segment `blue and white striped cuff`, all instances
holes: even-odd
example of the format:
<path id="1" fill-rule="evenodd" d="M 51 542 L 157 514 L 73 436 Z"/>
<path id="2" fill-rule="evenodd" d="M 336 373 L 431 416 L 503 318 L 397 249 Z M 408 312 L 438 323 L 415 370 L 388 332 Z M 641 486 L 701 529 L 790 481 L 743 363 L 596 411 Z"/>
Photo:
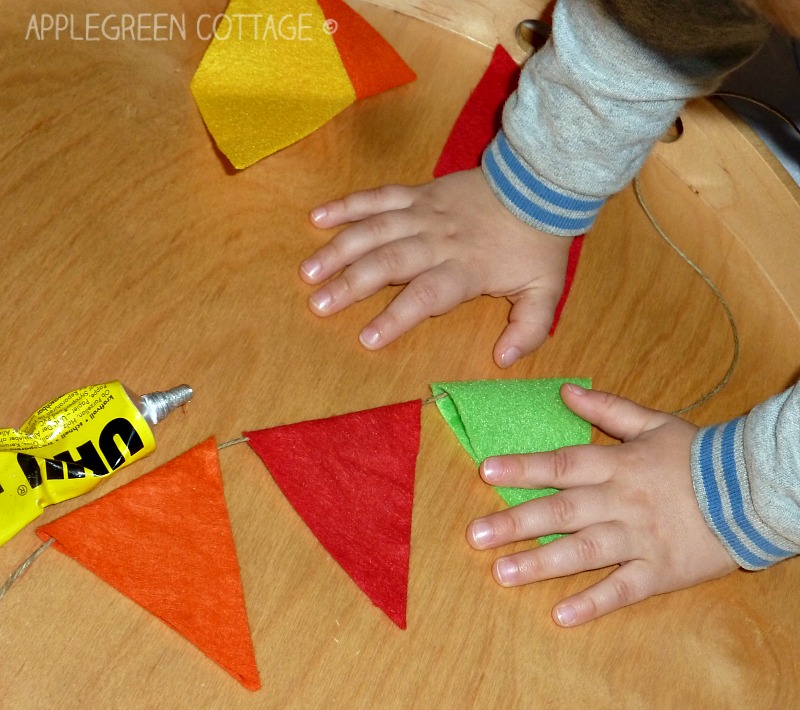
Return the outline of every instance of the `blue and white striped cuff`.
<path id="1" fill-rule="evenodd" d="M 483 154 L 482 167 L 490 185 L 504 205 L 521 220 L 542 231 L 559 236 L 576 236 L 584 233 L 590 228 L 605 200 L 585 197 L 557 187 L 534 175 L 508 142 L 505 135 L 501 130 Z"/>
<path id="2" fill-rule="evenodd" d="M 727 423 L 702 429 L 696 434 L 692 447 L 692 469 L 693 483 L 698 502 L 707 523 L 739 565 L 745 569 L 754 570 L 763 569 L 796 554 L 787 548 L 786 542 L 763 524 L 752 503 L 743 450 L 743 433 L 745 418 L 739 418 Z"/>

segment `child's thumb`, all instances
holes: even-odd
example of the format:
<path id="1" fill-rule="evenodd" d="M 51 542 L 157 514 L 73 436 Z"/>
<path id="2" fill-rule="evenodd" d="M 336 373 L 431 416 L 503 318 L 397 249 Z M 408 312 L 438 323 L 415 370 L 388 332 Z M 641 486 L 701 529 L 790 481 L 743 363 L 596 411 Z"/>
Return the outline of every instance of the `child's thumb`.
<path id="1" fill-rule="evenodd" d="M 545 342 L 552 322 L 557 300 L 552 294 L 539 290 L 530 290 L 509 298 L 513 304 L 509 313 L 509 323 L 499 338 L 494 348 L 494 359 L 497 365 L 503 368 L 508 368 L 525 355 L 530 353 Z"/>

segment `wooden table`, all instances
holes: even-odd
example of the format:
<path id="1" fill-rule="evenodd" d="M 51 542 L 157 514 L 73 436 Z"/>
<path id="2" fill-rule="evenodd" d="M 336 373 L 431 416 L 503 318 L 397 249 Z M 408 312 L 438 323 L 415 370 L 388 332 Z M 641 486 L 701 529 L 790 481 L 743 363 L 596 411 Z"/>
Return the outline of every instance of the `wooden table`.
<path id="1" fill-rule="evenodd" d="M 327 320 L 316 319 L 304 305 L 311 290 L 296 277 L 297 264 L 328 238 L 311 227 L 305 213 L 322 199 L 385 183 L 427 181 L 455 116 L 489 60 L 488 34 L 476 42 L 388 8 L 354 2 L 419 73 L 419 82 L 353 106 L 311 137 L 238 174 L 231 170 L 212 146 L 187 87 L 205 48 L 198 38 L 161 43 L 24 41 L 33 12 L 221 12 L 223 0 L 132 2 L 20 1 L 5 8 L 0 23 L 0 218 L 3 234 L 2 425 L 18 426 L 41 402 L 79 386 L 118 378 L 142 392 L 187 382 L 197 390 L 193 404 L 158 427 L 159 450 L 148 460 L 121 472 L 87 497 L 46 510 L 43 521 L 53 520 L 170 459 L 213 434 L 222 442 L 250 429 L 316 418 L 426 396 L 431 381 L 510 377 L 591 376 L 595 385 L 659 408 L 677 409 L 713 387 L 728 367 L 732 342 L 725 317 L 704 284 L 659 240 L 629 190 L 610 200 L 586 245 L 571 299 L 555 338 L 507 372 L 494 367 L 489 353 L 508 311 L 506 302 L 483 297 L 424 324 L 382 352 L 369 353 L 357 344 L 358 329 L 393 295 L 389 290 Z M 370 603 L 315 540 L 247 446 L 221 451 L 224 482 L 263 689 L 255 694 L 244 689 L 181 637 L 65 556 L 49 549 L 0 603 L 0 708 L 244 708 L 687 707 L 791 707 L 800 704 L 798 560 L 755 574 L 740 572 L 694 589 L 658 597 L 580 628 L 561 630 L 549 618 L 552 604 L 604 575 L 602 571 L 508 590 L 496 585 L 488 572 L 493 554 L 473 551 L 463 539 L 468 521 L 501 507 L 433 407 L 424 411 L 413 520 L 408 631 L 400 631 Z M 742 360 L 727 389 L 688 417 L 699 425 L 736 416 L 791 383 L 798 373 L 800 298 L 791 290 L 796 242 L 767 243 L 797 214 L 795 195 L 724 116 L 705 103 L 687 114 L 685 137 L 659 149 L 643 173 L 643 189 L 666 230 L 709 272 L 729 299 L 742 332 Z M 32 525 L 0 550 L 0 581 L 39 544 Z M 512 36 L 499 4 L 473 3 Z M 785 213 L 752 211 L 762 189 Z"/>

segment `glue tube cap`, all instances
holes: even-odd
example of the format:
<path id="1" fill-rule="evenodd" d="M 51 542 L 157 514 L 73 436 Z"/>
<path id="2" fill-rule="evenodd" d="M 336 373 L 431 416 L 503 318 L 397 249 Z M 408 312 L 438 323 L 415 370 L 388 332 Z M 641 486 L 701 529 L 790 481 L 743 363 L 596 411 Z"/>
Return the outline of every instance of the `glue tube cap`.
<path id="1" fill-rule="evenodd" d="M 165 391 L 155 392 L 143 395 L 139 398 L 131 393 L 131 398 L 145 419 L 153 426 L 164 420 L 174 410 L 190 401 L 194 393 L 191 387 L 187 385 L 182 385 Z"/>

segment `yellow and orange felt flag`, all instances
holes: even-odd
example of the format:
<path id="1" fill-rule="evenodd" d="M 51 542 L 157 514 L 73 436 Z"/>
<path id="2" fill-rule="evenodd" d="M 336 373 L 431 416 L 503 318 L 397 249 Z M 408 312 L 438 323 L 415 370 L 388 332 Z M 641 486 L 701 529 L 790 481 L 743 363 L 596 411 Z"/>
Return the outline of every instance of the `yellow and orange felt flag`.
<path id="1" fill-rule="evenodd" d="M 215 33 L 191 83 L 192 92 L 208 129 L 220 149 L 237 169 L 243 169 L 263 158 L 304 138 L 356 101 L 413 81 L 417 77 L 398 54 L 370 24 L 341 0 L 231 0 L 223 18 L 215 23 Z"/>

